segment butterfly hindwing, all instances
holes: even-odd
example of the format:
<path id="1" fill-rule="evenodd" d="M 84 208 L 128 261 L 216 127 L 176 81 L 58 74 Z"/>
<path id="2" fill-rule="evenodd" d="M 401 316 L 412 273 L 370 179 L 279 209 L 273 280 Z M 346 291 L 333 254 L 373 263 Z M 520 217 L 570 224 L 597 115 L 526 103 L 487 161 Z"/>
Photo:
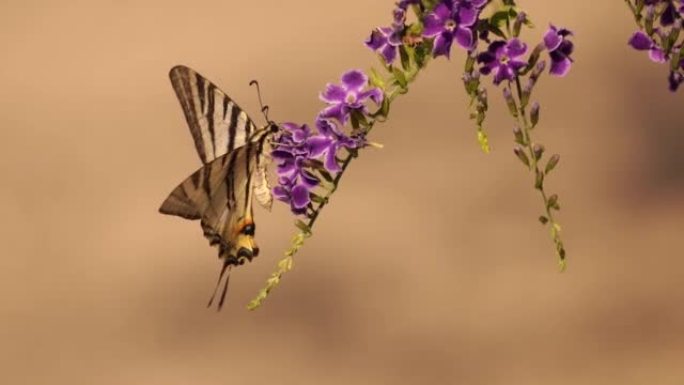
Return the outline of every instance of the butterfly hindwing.
<path id="1" fill-rule="evenodd" d="M 255 182 L 254 176 L 260 154 L 258 153 L 259 143 L 250 142 L 208 163 L 184 180 L 169 196 L 159 209 L 162 213 L 181 216 L 190 219 L 200 219 L 204 233 L 211 243 L 219 247 L 219 257 L 233 264 L 242 264 L 244 258 L 250 260 L 259 253 L 254 238 L 254 227 L 252 203 L 252 192 Z"/>

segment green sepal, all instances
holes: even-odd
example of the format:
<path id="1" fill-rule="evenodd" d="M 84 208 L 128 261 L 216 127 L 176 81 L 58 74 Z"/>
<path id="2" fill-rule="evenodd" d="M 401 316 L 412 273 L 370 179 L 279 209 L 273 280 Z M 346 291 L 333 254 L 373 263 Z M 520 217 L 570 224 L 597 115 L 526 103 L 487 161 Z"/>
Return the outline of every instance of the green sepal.
<path id="1" fill-rule="evenodd" d="M 305 223 L 301 220 L 297 219 L 295 222 L 295 226 L 299 229 L 304 233 L 310 235 L 312 232 L 310 226 Z"/>

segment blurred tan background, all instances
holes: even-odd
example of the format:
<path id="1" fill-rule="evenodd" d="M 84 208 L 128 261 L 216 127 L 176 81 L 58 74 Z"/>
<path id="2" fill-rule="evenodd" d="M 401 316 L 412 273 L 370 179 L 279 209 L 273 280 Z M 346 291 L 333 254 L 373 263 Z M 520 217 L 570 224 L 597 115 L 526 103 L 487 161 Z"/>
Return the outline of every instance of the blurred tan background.
<path id="1" fill-rule="evenodd" d="M 495 151 L 487 157 L 478 149 L 459 78 L 463 55 L 433 62 L 373 136 L 386 149 L 364 151 L 351 168 L 290 273 L 261 309 L 250 313 L 244 308 L 273 269 L 295 229 L 286 207 L 277 204 L 272 215 L 257 211 L 260 258 L 233 273 L 228 304 L 221 313 L 205 308 L 219 269 L 215 250 L 209 247 L 197 223 L 158 214 L 157 208 L 173 187 L 200 165 L 182 114 L 166 74 L 173 65 L 183 63 L 214 80 L 262 123 L 251 79 L 259 79 L 274 120 L 310 122 L 321 107 L 317 94 L 349 68 L 367 68 L 377 60 L 361 43 L 374 26 L 390 24 L 392 1 L 101 1 L 4 1 L 0 7 L 0 157 L 1 246 L 0 271 L 0 384 L 680 384 L 684 383 L 684 252 L 684 131 L 681 126 L 684 91 L 673 95 L 666 89 L 666 70 L 626 46 L 633 23 L 623 1 L 520 1 L 539 27 L 525 36 L 536 42 L 550 21 L 576 31 L 576 64 L 567 79 L 544 78 L 537 93 L 542 103 L 542 124 L 536 135 L 563 160 L 548 186 L 560 195 L 570 269 L 559 275 L 549 235 L 536 220 L 542 206 L 529 176 L 512 155 L 511 123 L 495 91 L 487 125 Z"/>

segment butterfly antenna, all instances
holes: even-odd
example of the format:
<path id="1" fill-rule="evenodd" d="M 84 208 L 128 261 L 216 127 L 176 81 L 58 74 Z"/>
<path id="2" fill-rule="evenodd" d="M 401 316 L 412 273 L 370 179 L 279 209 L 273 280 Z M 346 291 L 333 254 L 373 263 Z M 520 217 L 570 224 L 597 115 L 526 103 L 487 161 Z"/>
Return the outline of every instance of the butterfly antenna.
<path id="1" fill-rule="evenodd" d="M 257 80 L 253 80 L 250 82 L 250 86 L 254 85 L 255 86 L 256 86 L 259 103 L 261 107 L 261 110 L 267 122 L 267 123 L 271 124 L 272 122 L 269 118 L 268 116 L 269 106 L 263 104 L 259 84 Z"/>
<path id="2" fill-rule="evenodd" d="M 207 306 L 207 307 L 211 307 L 216 295 L 222 279 L 224 275 L 228 269 L 229 264 L 225 260 L 222 268 L 213 293 Z M 224 300 L 225 294 L 225 292 L 227 288 L 227 283 L 230 277 L 229 273 L 226 279 L 226 283 L 220 301 L 218 309 L 220 310 L 221 307 Z"/>

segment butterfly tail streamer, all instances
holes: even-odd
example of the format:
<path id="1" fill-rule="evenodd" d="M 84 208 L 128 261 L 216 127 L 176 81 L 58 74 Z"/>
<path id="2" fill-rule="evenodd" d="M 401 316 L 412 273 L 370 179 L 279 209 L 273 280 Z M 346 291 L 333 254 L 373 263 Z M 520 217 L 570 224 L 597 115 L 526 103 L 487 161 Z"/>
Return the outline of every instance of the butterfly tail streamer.
<path id="1" fill-rule="evenodd" d="M 226 275 L 226 277 L 221 296 L 219 301 L 217 310 L 220 310 L 222 308 L 226 295 L 230 276 L 230 272 L 229 267 L 230 265 L 227 260 L 224 260 L 224 263 L 220 272 L 215 288 L 211 297 L 208 303 L 207 307 L 211 307 L 218 291 L 219 287 L 224 275 Z"/>

